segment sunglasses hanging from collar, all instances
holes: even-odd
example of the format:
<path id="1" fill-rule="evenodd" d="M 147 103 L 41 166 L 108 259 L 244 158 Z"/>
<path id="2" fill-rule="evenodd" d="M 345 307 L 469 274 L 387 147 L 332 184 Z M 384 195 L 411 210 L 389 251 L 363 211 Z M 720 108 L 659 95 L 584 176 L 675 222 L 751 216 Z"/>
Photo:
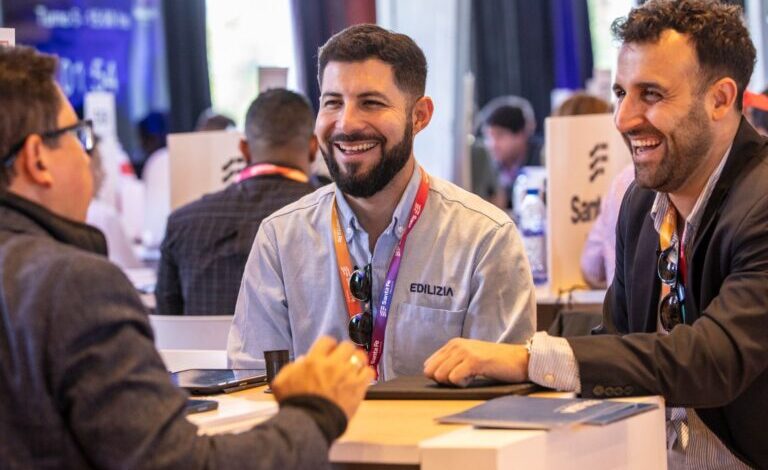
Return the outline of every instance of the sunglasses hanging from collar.
<path id="1" fill-rule="evenodd" d="M 344 232 L 339 221 L 336 199 L 332 201 L 331 224 L 338 271 L 348 313 L 350 320 L 349 324 L 350 338 L 358 345 L 365 348 L 368 352 L 369 364 L 377 372 L 383 349 L 386 325 L 407 237 L 422 213 L 428 197 L 429 185 L 429 176 L 420 166 L 421 181 L 407 220 L 407 225 L 394 252 L 388 268 L 385 282 L 379 297 L 379 307 L 375 319 L 368 308 L 367 312 L 362 301 L 366 296 L 365 286 L 361 277 L 367 275 L 367 282 L 372 282 L 370 267 L 361 273 L 353 267 Z M 355 288 L 360 297 L 353 295 L 352 289 L 353 275 L 357 276 Z M 366 295 L 372 303 L 372 292 Z"/>
<path id="2" fill-rule="evenodd" d="M 659 316 L 661 325 L 666 331 L 670 331 L 679 324 L 686 323 L 684 275 L 686 266 L 685 261 L 683 241 L 679 239 L 677 243 L 673 243 L 673 236 L 676 230 L 677 212 L 670 204 L 665 214 L 659 231 L 660 243 L 660 250 L 657 262 L 657 274 L 664 287 L 662 291 L 667 291 L 659 303 Z"/>

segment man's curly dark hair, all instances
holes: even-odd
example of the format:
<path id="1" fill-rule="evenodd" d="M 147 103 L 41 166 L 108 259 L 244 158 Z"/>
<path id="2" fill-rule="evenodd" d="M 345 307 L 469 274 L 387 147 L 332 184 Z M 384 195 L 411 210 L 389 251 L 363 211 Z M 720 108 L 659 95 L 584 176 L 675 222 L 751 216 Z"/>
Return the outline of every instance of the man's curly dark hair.
<path id="1" fill-rule="evenodd" d="M 743 94 L 751 77 L 755 63 L 756 51 L 748 31 L 743 22 L 741 7 L 722 3 L 716 0 L 650 0 L 640 7 L 632 9 L 627 17 L 619 18 L 613 22 L 611 29 L 614 37 L 622 43 L 649 43 L 656 42 L 664 31 L 670 29 L 689 36 L 691 43 L 695 49 L 700 66 L 703 73 L 700 85 L 703 88 L 724 77 L 730 77 L 736 82 L 738 91 L 736 105 L 738 110 L 742 109 Z"/>

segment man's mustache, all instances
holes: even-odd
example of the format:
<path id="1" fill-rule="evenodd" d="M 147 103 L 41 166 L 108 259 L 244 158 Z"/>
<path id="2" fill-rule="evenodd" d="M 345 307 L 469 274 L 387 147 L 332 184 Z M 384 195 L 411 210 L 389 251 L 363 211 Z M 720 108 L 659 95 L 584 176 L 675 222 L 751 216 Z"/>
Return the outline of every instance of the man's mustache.
<path id="1" fill-rule="evenodd" d="M 663 134 L 654 127 L 643 127 L 645 128 L 633 129 L 622 134 L 627 138 L 631 138 L 639 136 L 651 136 L 656 137 L 663 140 Z"/>
<path id="2" fill-rule="evenodd" d="M 355 133 L 349 134 L 338 133 L 340 134 L 335 134 L 328 139 L 328 142 L 331 144 L 338 142 L 372 141 L 382 143 L 384 143 L 386 139 L 381 135 L 373 134 Z"/>

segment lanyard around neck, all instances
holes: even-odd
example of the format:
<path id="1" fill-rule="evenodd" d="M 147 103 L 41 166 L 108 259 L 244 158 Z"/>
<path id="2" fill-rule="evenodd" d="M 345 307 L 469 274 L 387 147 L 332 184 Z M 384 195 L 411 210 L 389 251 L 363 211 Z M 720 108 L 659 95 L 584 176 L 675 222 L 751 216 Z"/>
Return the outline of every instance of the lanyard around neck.
<path id="1" fill-rule="evenodd" d="M 386 325 L 395 286 L 407 238 L 422 213 L 428 197 L 429 185 L 429 178 L 426 172 L 420 168 L 421 176 L 421 181 L 409 214 L 407 225 L 395 250 L 388 269 L 386 279 L 379 298 L 379 308 L 374 320 L 371 347 L 369 351 L 369 364 L 376 369 L 380 360 L 383 347 Z M 363 304 L 353 297 L 349 286 L 349 280 L 354 268 L 344 234 L 339 221 L 336 201 L 334 197 L 331 213 L 331 219 L 338 272 L 348 312 L 350 318 L 363 312 Z"/>
<path id="2" fill-rule="evenodd" d="M 309 177 L 301 171 L 296 169 L 267 163 L 260 164 L 257 164 L 247 167 L 238 173 L 236 181 L 238 183 L 253 177 L 268 175 L 279 175 L 297 182 L 307 183 L 309 181 Z"/>

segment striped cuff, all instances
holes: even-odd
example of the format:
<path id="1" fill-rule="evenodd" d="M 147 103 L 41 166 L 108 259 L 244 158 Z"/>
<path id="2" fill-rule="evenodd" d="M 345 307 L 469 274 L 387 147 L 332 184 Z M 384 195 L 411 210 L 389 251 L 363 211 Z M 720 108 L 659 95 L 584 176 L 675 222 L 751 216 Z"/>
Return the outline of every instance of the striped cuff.
<path id="1" fill-rule="evenodd" d="M 528 369 L 529 379 L 537 384 L 560 391 L 566 391 L 580 393 L 581 385 L 577 361 L 573 352 L 567 340 L 563 338 L 550 336 L 545 332 L 538 332 L 531 338 L 530 355 Z"/>

